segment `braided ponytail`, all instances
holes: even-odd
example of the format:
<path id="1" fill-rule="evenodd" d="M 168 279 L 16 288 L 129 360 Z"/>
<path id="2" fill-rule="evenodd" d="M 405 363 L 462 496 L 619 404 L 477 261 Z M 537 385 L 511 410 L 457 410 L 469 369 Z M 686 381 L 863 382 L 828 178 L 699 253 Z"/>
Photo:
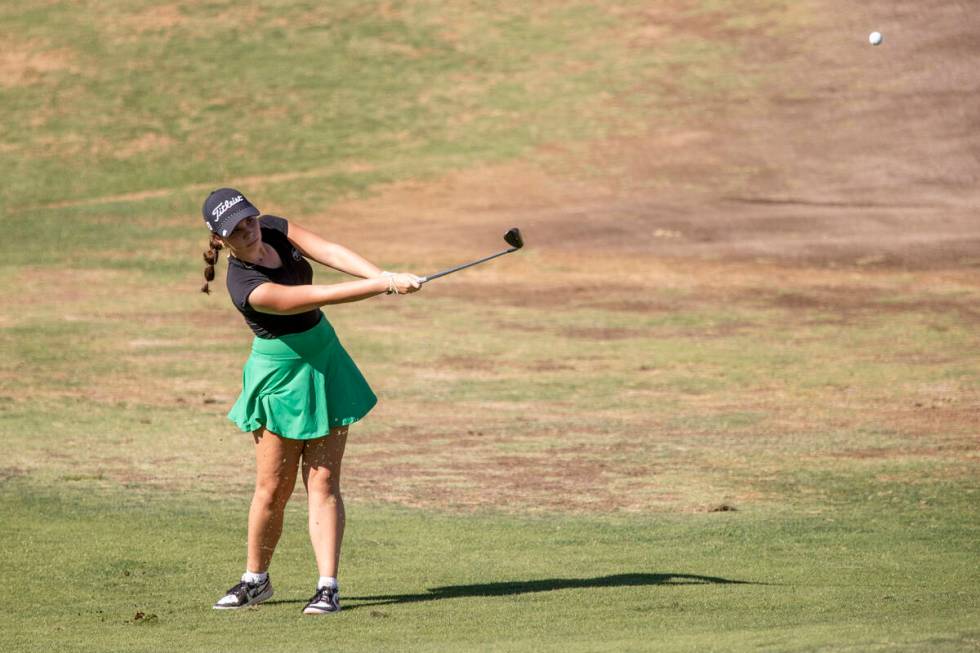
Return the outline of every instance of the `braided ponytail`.
<path id="1" fill-rule="evenodd" d="M 208 251 L 203 253 L 204 260 L 207 264 L 204 270 L 204 274 L 205 282 L 201 288 L 202 293 L 210 294 L 209 283 L 215 279 L 215 271 L 214 267 L 218 260 L 218 252 L 224 247 L 217 235 L 211 233 Z"/>

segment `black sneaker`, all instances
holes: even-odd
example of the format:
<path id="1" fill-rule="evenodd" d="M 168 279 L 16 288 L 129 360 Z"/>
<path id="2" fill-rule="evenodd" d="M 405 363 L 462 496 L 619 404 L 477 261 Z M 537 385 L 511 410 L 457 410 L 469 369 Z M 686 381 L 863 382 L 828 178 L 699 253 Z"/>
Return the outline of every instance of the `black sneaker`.
<path id="1" fill-rule="evenodd" d="M 339 612 L 341 608 L 339 597 L 339 589 L 334 587 L 317 588 L 316 594 L 310 600 L 304 609 L 302 613 L 313 615 Z"/>
<path id="2" fill-rule="evenodd" d="M 213 605 L 213 609 L 237 609 L 258 604 L 270 598 L 273 594 L 270 577 L 267 577 L 265 581 L 260 583 L 248 583 L 243 581 L 229 589 L 227 593 Z"/>

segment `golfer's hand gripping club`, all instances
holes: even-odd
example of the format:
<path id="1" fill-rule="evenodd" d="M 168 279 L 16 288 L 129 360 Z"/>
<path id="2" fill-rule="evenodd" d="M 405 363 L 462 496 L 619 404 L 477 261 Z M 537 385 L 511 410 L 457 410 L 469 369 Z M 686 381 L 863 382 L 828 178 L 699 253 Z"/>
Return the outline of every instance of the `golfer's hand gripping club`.
<path id="1" fill-rule="evenodd" d="M 385 294 L 409 294 L 418 291 L 421 287 L 421 277 L 408 273 L 398 273 L 386 271 L 381 274 L 388 281 L 389 287 Z"/>
<path id="2" fill-rule="evenodd" d="M 455 272 L 486 262 L 493 259 L 518 250 L 522 248 L 524 243 L 519 228 L 512 228 L 504 235 L 504 239 L 511 247 L 505 250 L 477 260 L 466 263 L 426 276 L 420 278 L 420 283 L 424 283 Z"/>

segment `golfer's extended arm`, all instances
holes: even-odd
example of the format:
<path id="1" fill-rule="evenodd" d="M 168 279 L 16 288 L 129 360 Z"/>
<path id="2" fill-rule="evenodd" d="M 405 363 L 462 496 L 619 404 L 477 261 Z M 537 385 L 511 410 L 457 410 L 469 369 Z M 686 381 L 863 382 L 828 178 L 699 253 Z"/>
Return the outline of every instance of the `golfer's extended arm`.
<path id="1" fill-rule="evenodd" d="M 372 297 L 387 291 L 389 282 L 387 278 L 377 278 L 346 282 L 328 285 L 311 285 L 289 286 L 271 283 L 263 283 L 252 291 L 248 298 L 248 303 L 255 309 L 264 313 L 288 315 L 309 311 L 324 305 L 352 302 Z"/>
<path id="2" fill-rule="evenodd" d="M 381 271 L 377 266 L 351 250 L 337 243 L 327 241 L 316 234 L 294 223 L 290 223 L 288 237 L 291 243 L 299 249 L 305 256 L 334 269 L 351 275 L 363 278 L 373 278 L 380 275 Z"/>

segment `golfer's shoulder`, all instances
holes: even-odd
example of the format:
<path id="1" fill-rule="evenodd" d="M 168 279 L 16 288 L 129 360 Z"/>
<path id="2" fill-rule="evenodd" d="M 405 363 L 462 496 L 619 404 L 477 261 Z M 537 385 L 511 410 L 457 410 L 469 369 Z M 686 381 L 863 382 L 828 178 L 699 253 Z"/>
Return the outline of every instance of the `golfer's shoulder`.
<path id="1" fill-rule="evenodd" d="M 244 265 L 236 259 L 229 258 L 229 263 L 226 278 L 226 287 L 233 304 L 241 310 L 245 310 L 248 305 L 248 298 L 252 291 L 259 286 L 273 281 L 266 270 L 248 265 Z"/>

